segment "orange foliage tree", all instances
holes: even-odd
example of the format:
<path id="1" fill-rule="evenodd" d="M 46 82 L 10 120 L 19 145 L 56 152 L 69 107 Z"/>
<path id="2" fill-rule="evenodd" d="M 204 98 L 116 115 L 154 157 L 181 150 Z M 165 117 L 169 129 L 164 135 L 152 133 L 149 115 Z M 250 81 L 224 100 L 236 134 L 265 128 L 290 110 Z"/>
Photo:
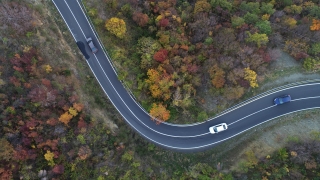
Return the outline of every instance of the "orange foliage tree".
<path id="1" fill-rule="evenodd" d="M 210 76 L 212 79 L 211 81 L 213 85 L 217 88 L 222 88 L 224 86 L 225 82 L 225 71 L 224 73 L 223 69 L 219 68 L 217 64 L 216 64 L 210 68 L 209 71 Z"/>
<path id="2" fill-rule="evenodd" d="M 315 31 L 320 30 L 320 20 L 313 19 L 312 21 L 312 25 L 310 26 L 310 30 Z"/>
<path id="3" fill-rule="evenodd" d="M 160 103 L 160 104 L 153 103 L 150 112 L 149 112 L 152 117 L 151 119 L 153 120 L 157 120 L 156 123 L 159 124 L 162 122 L 167 121 L 170 117 L 170 111 L 166 109 L 166 107 Z"/>
<path id="4" fill-rule="evenodd" d="M 67 112 L 66 112 L 59 117 L 59 121 L 64 123 L 65 125 L 69 125 L 68 124 L 73 117 L 72 115 Z"/>
<path id="5" fill-rule="evenodd" d="M 153 98 L 161 98 L 166 101 L 167 100 L 170 98 L 171 94 L 170 88 L 174 85 L 174 81 L 172 80 L 172 76 L 171 76 L 160 66 L 159 65 L 157 69 L 149 69 L 147 73 L 148 77 L 145 82 L 149 85 L 149 89 Z"/>

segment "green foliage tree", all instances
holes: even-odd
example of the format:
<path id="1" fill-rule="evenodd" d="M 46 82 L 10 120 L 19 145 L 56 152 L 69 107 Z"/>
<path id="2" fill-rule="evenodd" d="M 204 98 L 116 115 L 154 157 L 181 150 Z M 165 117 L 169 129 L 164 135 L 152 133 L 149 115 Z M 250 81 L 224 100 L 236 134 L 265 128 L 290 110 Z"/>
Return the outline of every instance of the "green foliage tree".
<path id="1" fill-rule="evenodd" d="M 249 12 L 258 15 L 256 14 L 260 14 L 261 10 L 260 12 L 260 6 L 259 2 L 248 2 L 248 3 L 245 1 L 243 1 L 240 5 L 240 7 L 239 7 L 241 10 Z M 266 10 L 266 7 L 263 8 Z"/>
<path id="2" fill-rule="evenodd" d="M 287 151 L 286 148 L 282 148 L 278 150 L 278 155 L 279 159 L 283 161 L 287 160 L 287 159 L 289 156 Z"/>
<path id="3" fill-rule="evenodd" d="M 247 12 L 243 17 L 246 23 L 251 24 L 255 24 L 259 19 L 258 15 L 250 13 L 251 12 Z"/>
<path id="4" fill-rule="evenodd" d="M 308 58 L 304 59 L 303 64 L 303 66 L 306 70 L 311 71 L 315 71 L 320 69 L 320 58 L 318 57 L 312 58 L 314 57 L 306 57 Z"/>
<path id="5" fill-rule="evenodd" d="M 261 45 L 265 45 L 267 44 L 269 40 L 267 35 L 265 34 L 258 34 L 260 33 L 251 34 L 250 32 L 246 31 L 246 33 L 247 33 L 249 37 L 247 38 L 246 39 L 247 42 L 255 42 L 260 49 Z"/>
<path id="6" fill-rule="evenodd" d="M 210 3 L 213 8 L 217 8 L 215 7 L 219 6 L 225 10 L 227 10 L 231 11 L 233 6 L 232 3 L 231 3 L 226 0 L 211 0 Z"/>
<path id="7" fill-rule="evenodd" d="M 13 160 L 13 158 L 14 152 L 15 152 L 13 147 L 5 138 L 1 138 L 0 141 L 1 146 L 0 147 L 0 160 L 2 161 L 6 161 L 8 162 Z"/>
<path id="8" fill-rule="evenodd" d="M 261 21 L 257 22 L 255 26 L 260 30 L 260 33 L 270 35 L 272 32 L 271 26 L 269 21 L 265 20 L 266 21 Z"/>
<path id="9" fill-rule="evenodd" d="M 204 120 L 208 119 L 208 116 L 206 112 L 204 111 L 202 111 L 198 113 L 197 117 L 197 121 L 200 122 L 204 121 Z"/>
<path id="10" fill-rule="evenodd" d="M 241 27 L 244 23 L 245 25 L 245 20 L 241 17 L 235 16 L 234 15 L 231 19 L 232 26 L 236 28 L 239 27 Z"/>
<path id="11" fill-rule="evenodd" d="M 140 66 L 142 69 L 150 69 L 154 62 L 153 57 L 154 53 L 161 48 L 161 46 L 159 42 L 150 37 L 143 37 L 138 40 L 137 48 L 137 52 L 141 55 L 141 59 Z"/>
<path id="12" fill-rule="evenodd" d="M 302 6 L 297 5 L 293 4 L 293 5 L 285 7 L 284 10 L 286 13 L 293 14 L 301 14 L 302 10 L 303 10 Z"/>
<path id="13" fill-rule="evenodd" d="M 204 44 L 209 45 L 211 45 L 213 42 L 213 38 L 211 37 L 207 37 L 204 42 Z"/>
<path id="14" fill-rule="evenodd" d="M 273 7 L 274 5 L 270 3 L 268 3 L 262 2 L 261 7 L 261 13 L 263 14 L 267 14 L 271 15 L 275 12 L 275 8 L 274 10 Z"/>
<path id="15" fill-rule="evenodd" d="M 317 18 L 320 19 L 320 7 L 317 5 L 315 5 L 311 7 L 309 11 L 309 15 Z"/>
<path id="16" fill-rule="evenodd" d="M 125 4 L 121 7 L 121 12 L 127 17 L 131 17 L 132 13 L 131 5 L 127 3 Z"/>
<path id="17" fill-rule="evenodd" d="M 293 1 L 291 0 L 279 0 L 279 2 L 283 7 L 287 6 L 291 6 L 293 3 Z"/>
<path id="18" fill-rule="evenodd" d="M 311 46 L 311 48 L 309 48 L 309 53 L 313 55 L 316 55 L 320 53 L 320 42 L 316 43 L 313 43 Z"/>

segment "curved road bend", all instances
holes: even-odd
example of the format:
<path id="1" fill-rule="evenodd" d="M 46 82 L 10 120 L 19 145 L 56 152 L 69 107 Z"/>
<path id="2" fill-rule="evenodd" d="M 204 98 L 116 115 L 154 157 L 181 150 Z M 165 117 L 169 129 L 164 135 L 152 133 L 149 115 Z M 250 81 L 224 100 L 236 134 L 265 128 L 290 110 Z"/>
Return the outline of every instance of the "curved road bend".
<path id="1" fill-rule="evenodd" d="M 164 123 L 157 125 L 151 120 L 149 115 L 138 105 L 128 93 L 118 79 L 116 73 L 111 64 L 111 61 L 105 53 L 93 29 L 90 25 L 78 0 L 52 0 L 66 24 L 76 43 L 78 41 L 86 42 L 85 38 L 91 36 L 95 44 L 99 50 L 96 54 L 92 54 L 88 46 L 85 47 L 90 56 L 87 62 L 101 87 L 115 107 L 129 125 L 145 138 L 154 143 L 162 147 L 176 151 L 189 152 L 202 151 L 213 147 L 221 142 L 231 138 L 256 126 L 280 116 L 288 113 L 315 108 L 320 108 L 320 83 L 311 83 L 285 89 L 262 97 L 231 111 L 231 112 L 196 125 L 176 125 Z M 273 106 L 273 98 L 284 94 L 290 94 L 292 98 L 292 102 L 281 106 Z M 208 128 L 213 125 L 217 124 L 223 122 L 228 124 L 228 130 L 215 135 L 209 134 Z"/>

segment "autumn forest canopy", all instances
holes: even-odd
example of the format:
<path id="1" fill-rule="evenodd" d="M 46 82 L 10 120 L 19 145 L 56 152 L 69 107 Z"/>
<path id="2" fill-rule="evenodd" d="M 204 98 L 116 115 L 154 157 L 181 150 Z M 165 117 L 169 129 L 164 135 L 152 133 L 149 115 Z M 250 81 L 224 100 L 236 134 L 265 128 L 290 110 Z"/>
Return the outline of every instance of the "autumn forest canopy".
<path id="1" fill-rule="evenodd" d="M 124 179 L 231 179 L 244 177 L 248 179 L 314 179 L 319 177 L 320 151 L 320 132 L 312 132 L 309 140 L 302 143 L 295 139 L 279 150 L 265 157 L 257 157 L 253 151 L 245 152 L 245 161 L 239 163 L 239 172 L 230 171 L 223 164 L 224 152 L 214 149 L 210 152 L 192 155 L 186 155 L 163 150 L 145 141 L 130 129 L 106 97 L 76 46 L 63 20 L 51 1 L 44 1 L 40 4 L 17 0 L 2 0 L 0 6 L 0 179 Z M 320 6 L 318 0 L 270 0 L 252 1 L 230 0 L 145 0 L 82 0 L 88 13 L 118 72 L 118 77 L 133 94 L 139 103 L 152 115 L 155 122 L 169 121 L 175 123 L 188 123 L 201 122 L 251 95 L 264 84 L 270 75 L 275 73 L 274 65 L 284 51 L 299 64 L 301 72 L 318 72 L 320 68 Z"/>
<path id="2" fill-rule="evenodd" d="M 130 0 L 126 1 L 107 0 L 103 4 L 111 13 L 106 16 L 98 9 L 88 3 L 89 15 L 100 32 L 104 34 L 103 39 L 113 45 L 107 48 L 119 73 L 119 78 L 131 89 L 138 100 L 155 118 L 164 121 L 170 120 L 174 122 L 185 123 L 205 120 L 208 116 L 213 115 L 221 111 L 219 105 L 225 108 L 240 100 L 245 94 L 258 87 L 265 79 L 267 74 L 272 74 L 271 64 L 281 56 L 281 51 L 286 52 L 302 65 L 306 71 L 319 71 L 320 35 L 320 10 L 318 1 L 294 0 L 264 0 L 260 1 L 224 0 L 195 0 L 185 1 L 181 0 L 147 1 Z M 216 106 L 210 109 L 203 108 L 207 100 L 204 95 L 208 92 L 216 102 Z M 184 118 L 180 118 L 176 115 L 182 113 Z M 121 40 L 121 45 L 114 43 Z M 160 117 L 159 112 L 166 115 Z"/>

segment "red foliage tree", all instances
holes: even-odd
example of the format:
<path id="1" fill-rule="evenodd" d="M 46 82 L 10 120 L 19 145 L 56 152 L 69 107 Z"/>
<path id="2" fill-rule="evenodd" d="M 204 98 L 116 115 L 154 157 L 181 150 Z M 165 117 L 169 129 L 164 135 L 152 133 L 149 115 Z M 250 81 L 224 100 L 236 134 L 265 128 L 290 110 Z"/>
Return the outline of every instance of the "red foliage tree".
<path id="1" fill-rule="evenodd" d="M 37 51 L 35 49 L 31 49 L 27 52 L 25 52 L 20 58 L 20 55 L 17 55 L 10 60 L 10 61 L 15 68 L 13 68 L 20 71 L 20 72 L 24 70 L 25 71 L 29 73 L 31 73 L 32 72 L 34 68 L 33 67 L 33 60 L 37 55 Z"/>
<path id="2" fill-rule="evenodd" d="M 140 12 L 136 12 L 132 15 L 134 16 L 132 17 L 135 22 L 140 26 L 143 27 L 148 23 L 149 19 L 148 15 Z"/>
<path id="3" fill-rule="evenodd" d="M 51 170 L 56 174 L 63 174 L 64 172 L 64 166 L 62 165 L 55 165 L 53 169 Z"/>
<path id="4" fill-rule="evenodd" d="M 192 73 L 196 73 L 198 71 L 199 67 L 195 64 L 188 65 L 188 69 L 187 67 L 188 72 Z"/>
<path id="5" fill-rule="evenodd" d="M 154 59 L 155 60 L 159 62 L 164 62 L 162 61 L 166 60 L 168 53 L 169 52 L 165 49 L 160 49 L 159 51 L 155 53 L 153 57 Z"/>
<path id="6" fill-rule="evenodd" d="M 169 23 L 169 20 L 165 18 L 161 19 L 159 22 L 159 26 L 163 27 L 167 27 Z"/>

